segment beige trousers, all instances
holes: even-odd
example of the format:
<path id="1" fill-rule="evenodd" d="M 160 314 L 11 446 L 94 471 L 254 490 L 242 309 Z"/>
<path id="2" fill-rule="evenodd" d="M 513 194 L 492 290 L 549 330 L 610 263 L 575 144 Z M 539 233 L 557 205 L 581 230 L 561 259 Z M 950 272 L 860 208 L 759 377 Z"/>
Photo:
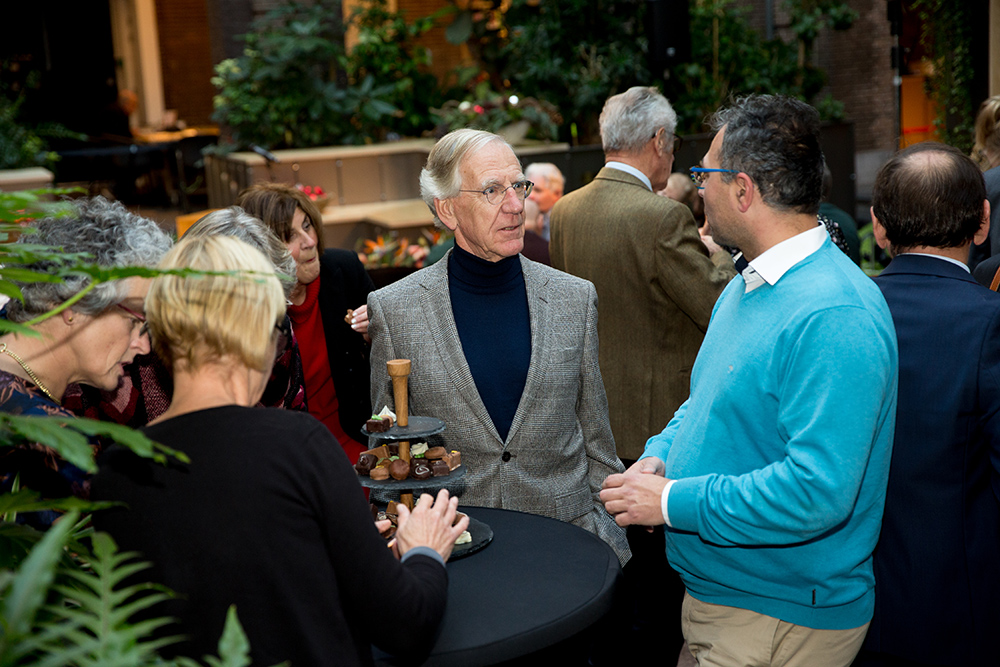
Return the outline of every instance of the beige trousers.
<path id="1" fill-rule="evenodd" d="M 707 603 L 685 594 L 682 609 L 682 630 L 689 649 L 700 667 L 845 667 L 850 665 L 860 649 L 867 632 L 868 624 L 850 630 L 819 630 L 796 625 L 768 616 L 744 609 Z"/>

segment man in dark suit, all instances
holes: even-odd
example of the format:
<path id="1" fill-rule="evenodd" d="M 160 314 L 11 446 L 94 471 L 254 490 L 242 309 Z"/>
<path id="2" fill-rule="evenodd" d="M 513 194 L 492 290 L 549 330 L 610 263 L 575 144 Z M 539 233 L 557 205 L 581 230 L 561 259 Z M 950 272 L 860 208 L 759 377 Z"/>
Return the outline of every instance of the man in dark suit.
<path id="1" fill-rule="evenodd" d="M 550 252 L 552 266 L 593 282 L 602 308 L 598 324 L 601 370 L 608 398 L 611 425 L 619 456 L 628 468 L 642 454 L 647 439 L 660 432 L 689 394 L 691 370 L 718 296 L 735 273 L 730 254 L 720 249 L 711 258 L 688 206 L 655 194 L 666 186 L 672 169 L 677 117 L 669 102 L 654 88 L 636 87 L 608 99 L 599 119 L 606 164 L 591 183 L 562 197 L 552 209 Z M 628 534 L 634 560 L 625 570 L 626 581 L 637 600 L 652 600 L 652 605 L 638 611 L 638 625 L 647 624 L 669 635 L 670 655 L 675 656 L 683 642 L 678 615 L 684 590 L 675 572 L 667 565 L 662 527 L 649 535 L 644 527 L 631 527 Z M 650 658 L 664 648 L 656 645 Z"/>
<path id="2" fill-rule="evenodd" d="M 1000 625 L 1000 475 L 1000 296 L 976 283 L 964 263 L 973 242 L 982 243 L 988 236 L 990 210 L 982 176 L 974 162 L 950 146 L 925 142 L 900 151 L 881 168 L 874 187 L 872 214 L 876 242 L 894 258 L 877 281 L 890 308 L 899 342 L 899 386 L 896 428 L 882 529 L 874 560 L 876 589 L 874 617 L 857 665 L 984 665 L 997 663 L 996 633 Z"/>

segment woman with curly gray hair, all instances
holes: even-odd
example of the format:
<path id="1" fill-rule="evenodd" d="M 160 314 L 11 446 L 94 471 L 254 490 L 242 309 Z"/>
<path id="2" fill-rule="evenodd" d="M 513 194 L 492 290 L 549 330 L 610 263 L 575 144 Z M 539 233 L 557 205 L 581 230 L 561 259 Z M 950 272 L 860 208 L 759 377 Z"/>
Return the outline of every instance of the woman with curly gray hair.
<path id="1" fill-rule="evenodd" d="M 73 415 L 60 404 L 68 384 L 80 383 L 103 389 L 115 389 L 124 373 L 124 367 L 137 355 L 151 351 L 145 323 L 144 302 L 149 280 L 135 277 L 94 285 L 87 276 L 71 276 L 58 283 L 18 283 L 24 301 L 10 300 L 5 309 L 6 319 L 23 324 L 78 297 L 56 315 L 30 326 L 39 336 L 10 333 L 0 336 L 0 411 L 20 415 Z M 105 267 L 155 266 L 172 244 L 168 236 L 152 221 L 132 214 L 123 206 L 100 197 L 74 201 L 72 216 L 37 220 L 34 234 L 22 235 L 18 242 L 60 247 L 67 253 L 85 253 L 94 264 Z M 8 487 L 14 472 L 21 475 L 20 483 L 50 497 L 71 494 L 87 496 L 87 479 L 83 472 L 40 446 L 8 450 L 0 462 L 4 490 Z M 51 271 L 55 263 L 42 261 L 26 267 L 45 274 Z"/>
<path id="2" fill-rule="evenodd" d="M 64 396 L 63 405 L 78 416 L 123 424 L 135 428 L 141 428 L 164 413 L 170 405 L 173 383 L 169 370 L 155 354 L 139 356 L 128 368 L 126 377 L 116 389 L 110 392 L 79 385 L 71 385 Z M 296 265 L 285 245 L 262 223 L 238 206 L 214 211 L 199 219 L 185 234 L 183 238 L 198 238 L 214 236 L 225 236 L 237 238 L 260 251 L 268 258 L 281 281 L 287 299 L 296 285 Z M 306 410 L 304 382 L 301 355 L 287 318 L 283 324 L 271 377 L 259 404 L 264 407 L 275 407 L 302 411 Z"/>

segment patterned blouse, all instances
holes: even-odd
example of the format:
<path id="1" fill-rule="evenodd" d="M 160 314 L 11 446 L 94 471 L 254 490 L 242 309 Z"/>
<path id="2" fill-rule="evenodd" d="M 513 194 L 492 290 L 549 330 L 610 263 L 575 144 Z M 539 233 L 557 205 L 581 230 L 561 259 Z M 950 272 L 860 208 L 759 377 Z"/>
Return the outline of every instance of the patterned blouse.
<path id="1" fill-rule="evenodd" d="M 30 488 L 47 498 L 67 497 L 71 495 L 83 498 L 89 497 L 90 476 L 84 471 L 59 457 L 52 449 L 37 443 L 0 449 L 0 492 L 5 493 L 11 490 L 15 476 L 20 474 L 20 488 Z M 57 416 L 73 418 L 73 414 L 50 399 L 30 381 L 0 370 L 0 411 L 9 414 L 23 416 Z M 18 516 L 26 523 L 43 530 L 59 516 L 54 510 Z M 98 452 L 98 444 L 93 444 L 95 457 Z"/>

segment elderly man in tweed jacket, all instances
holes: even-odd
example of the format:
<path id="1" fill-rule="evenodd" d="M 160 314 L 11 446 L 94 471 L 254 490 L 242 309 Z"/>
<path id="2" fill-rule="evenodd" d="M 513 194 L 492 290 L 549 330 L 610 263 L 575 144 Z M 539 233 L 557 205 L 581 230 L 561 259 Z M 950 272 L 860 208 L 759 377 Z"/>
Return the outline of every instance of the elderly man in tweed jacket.
<path id="1" fill-rule="evenodd" d="M 619 456 L 629 465 L 641 456 L 647 439 L 661 431 L 688 396 L 692 368 L 718 296 L 735 273 L 730 255 L 713 244 L 716 252 L 711 258 L 688 207 L 654 193 L 665 186 L 672 170 L 677 116 L 669 103 L 656 89 L 636 87 L 608 99 L 600 118 L 606 164 L 591 183 L 562 197 L 553 208 L 550 250 L 552 266 L 595 283 L 604 312 L 599 329 L 601 340 L 600 361 L 609 401 L 609 413 Z"/>
<path id="2" fill-rule="evenodd" d="M 473 130 L 457 130 L 437 142 L 421 175 L 422 196 L 439 222 L 456 233 L 456 246 L 443 260 L 369 296 L 373 406 L 394 405 L 385 361 L 397 358 L 410 358 L 409 413 L 437 417 L 447 422 L 442 445 L 460 450 L 467 470 L 463 503 L 523 511 L 571 522 L 596 534 L 613 548 L 624 565 L 630 554 L 623 529 L 617 526 L 598 500 L 601 483 L 610 474 L 624 469 L 616 454 L 607 411 L 607 401 L 598 363 L 597 296 L 592 284 L 523 258 L 523 202 L 531 188 L 512 149 L 497 135 Z"/>

